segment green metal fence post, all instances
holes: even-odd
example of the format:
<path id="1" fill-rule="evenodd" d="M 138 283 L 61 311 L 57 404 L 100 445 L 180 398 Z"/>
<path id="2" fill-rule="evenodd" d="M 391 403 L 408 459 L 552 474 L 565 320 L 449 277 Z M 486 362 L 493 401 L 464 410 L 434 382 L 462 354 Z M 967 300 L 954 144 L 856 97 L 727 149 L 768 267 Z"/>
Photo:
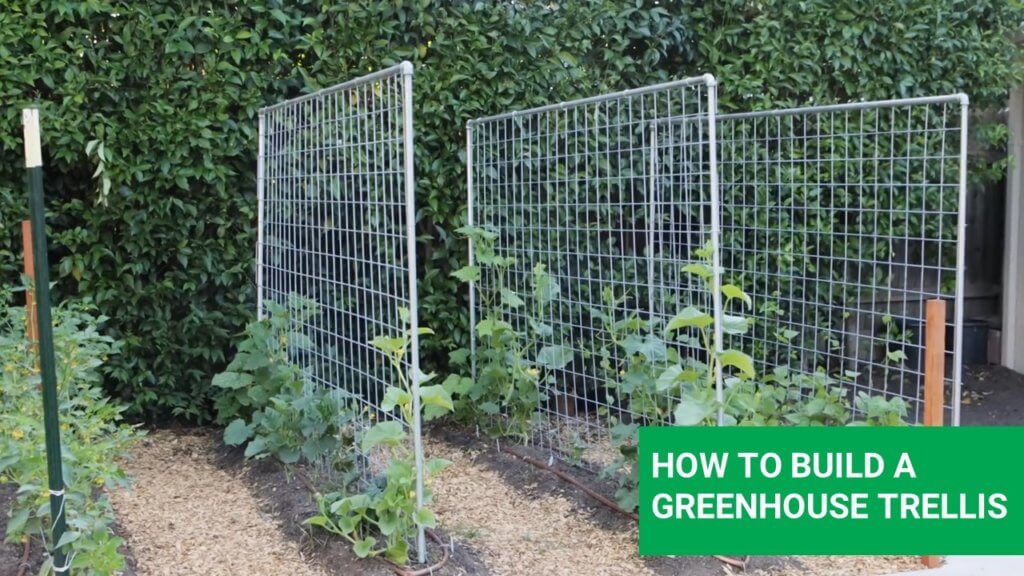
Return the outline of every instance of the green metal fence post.
<path id="1" fill-rule="evenodd" d="M 26 166 L 29 190 L 29 199 L 35 269 L 34 288 L 36 295 L 36 307 L 38 338 L 38 346 L 42 383 L 45 433 L 52 526 L 51 539 L 54 572 L 66 575 L 70 574 L 65 547 L 58 547 L 66 528 L 64 487 L 58 414 L 57 382 L 52 327 L 43 184 L 43 173 L 41 153 L 38 109 L 23 109 L 23 119 Z"/>

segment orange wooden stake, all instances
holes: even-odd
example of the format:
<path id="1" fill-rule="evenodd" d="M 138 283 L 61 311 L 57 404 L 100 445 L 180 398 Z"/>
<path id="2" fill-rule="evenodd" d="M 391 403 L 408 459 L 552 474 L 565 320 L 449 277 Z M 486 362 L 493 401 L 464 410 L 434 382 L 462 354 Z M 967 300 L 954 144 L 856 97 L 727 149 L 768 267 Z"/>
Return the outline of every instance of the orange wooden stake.
<path id="1" fill-rule="evenodd" d="M 35 277 L 33 243 L 31 224 L 30 220 L 23 220 L 21 224 L 22 228 L 24 261 L 24 272 L 32 284 L 31 288 L 26 293 L 26 304 L 25 308 L 26 316 L 26 329 L 27 337 L 34 347 L 38 339 L 38 334 L 37 321 L 35 309 L 35 293 L 34 288 Z"/>
<path id="2" fill-rule="evenodd" d="M 941 299 L 933 299 L 926 302 L 924 366 L 924 412 L 923 425 L 928 426 L 944 426 L 944 396 L 945 364 L 946 302 Z M 942 556 L 926 555 L 921 557 L 922 563 L 928 568 L 938 568 L 942 563 Z"/>

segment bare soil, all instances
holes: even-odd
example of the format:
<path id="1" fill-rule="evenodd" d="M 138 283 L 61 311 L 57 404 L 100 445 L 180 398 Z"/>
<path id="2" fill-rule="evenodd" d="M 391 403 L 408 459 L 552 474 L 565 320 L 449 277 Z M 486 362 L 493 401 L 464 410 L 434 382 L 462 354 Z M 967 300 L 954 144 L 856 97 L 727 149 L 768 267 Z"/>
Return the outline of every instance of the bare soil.
<path id="1" fill-rule="evenodd" d="M 1024 425 L 1024 376 L 1001 366 L 977 365 L 964 367 L 964 382 L 961 399 L 961 424 L 979 426 Z"/>

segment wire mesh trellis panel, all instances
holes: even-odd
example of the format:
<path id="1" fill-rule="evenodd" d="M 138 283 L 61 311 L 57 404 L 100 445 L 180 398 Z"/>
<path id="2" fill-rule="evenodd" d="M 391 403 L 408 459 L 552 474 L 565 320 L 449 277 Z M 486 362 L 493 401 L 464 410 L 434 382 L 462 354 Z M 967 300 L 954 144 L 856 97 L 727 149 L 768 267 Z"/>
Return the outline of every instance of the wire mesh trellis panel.
<path id="1" fill-rule="evenodd" d="M 386 356 L 369 344 L 377 335 L 398 336 L 417 323 L 412 101 L 412 65 L 404 63 L 301 97 L 264 108 L 259 117 L 257 286 L 260 316 L 271 301 L 291 309 L 295 332 L 302 336 L 288 343 L 290 357 L 302 368 L 309 385 L 335 390 L 357 415 L 356 434 L 381 419 L 402 419 L 381 407 L 384 391 L 396 378 Z M 365 482 L 382 473 L 388 465 L 389 453 L 380 447 L 357 459 Z M 415 421 L 411 431 L 417 463 L 417 502 L 422 507 L 423 462 L 419 420 L 418 391 L 413 394 Z M 408 353 L 402 358 L 405 374 L 419 374 L 418 336 L 412 331 Z M 422 528 L 418 540 L 421 562 L 424 554 Z"/>
<path id="2" fill-rule="evenodd" d="M 528 398 L 525 414 L 509 410 L 496 418 L 509 424 L 503 431 L 517 434 L 541 447 L 596 467 L 616 457 L 608 433 L 614 422 L 668 422 L 670 398 L 644 406 L 635 399 L 625 403 L 630 379 L 620 374 L 628 356 L 640 354 L 655 363 L 690 354 L 678 344 L 651 337 L 672 313 L 688 287 L 680 283 L 680 270 L 713 235 L 714 142 L 715 78 L 705 76 L 470 121 L 467 130 L 470 225 L 493 234 L 484 247 L 482 238 L 473 239 L 470 253 L 480 275 L 471 288 L 471 320 L 476 328 L 473 338 L 474 379 L 496 389 L 493 397 L 483 394 L 476 400 L 493 413 L 502 398 Z M 656 120 L 682 117 L 696 121 L 658 127 Z M 709 293 L 702 303 L 710 313 L 714 303 Z"/>
<path id="3" fill-rule="evenodd" d="M 950 302 L 947 343 L 947 403 L 954 425 L 959 423 L 963 294 L 967 100 L 963 95 L 946 96 L 719 115 L 724 282 L 739 284 L 754 298 L 754 327 L 747 335 L 727 337 L 727 344 L 751 350 L 766 374 L 784 366 L 780 376 L 797 373 L 825 375 L 855 392 L 902 398 L 908 403 L 908 420 L 920 421 L 923 409 L 924 305 L 927 299 L 942 298 Z M 855 412 L 868 413 L 869 406 L 855 403 Z"/>

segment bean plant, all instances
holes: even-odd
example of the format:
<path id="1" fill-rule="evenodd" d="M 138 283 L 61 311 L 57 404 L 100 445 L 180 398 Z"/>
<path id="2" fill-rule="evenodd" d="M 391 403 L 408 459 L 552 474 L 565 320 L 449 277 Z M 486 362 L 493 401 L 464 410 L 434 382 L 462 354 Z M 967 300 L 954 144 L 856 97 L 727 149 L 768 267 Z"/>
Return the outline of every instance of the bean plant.
<path id="1" fill-rule="evenodd" d="M 100 369 L 121 347 L 119 342 L 100 333 L 98 327 L 108 319 L 96 315 L 84 304 L 66 303 L 54 309 L 54 346 L 57 363 L 58 412 L 61 425 L 67 530 L 59 542 L 41 542 L 48 551 L 63 547 L 73 571 L 80 574 L 111 574 L 120 572 L 126 564 L 119 548 L 125 543 L 113 531 L 114 513 L 106 494 L 107 490 L 126 486 L 129 480 L 119 463 L 141 434 L 136 428 L 122 423 L 123 405 L 110 400 L 103 391 Z M 51 522 L 42 411 L 41 382 L 36 353 L 26 337 L 24 308 L 4 306 L 8 295 L 0 294 L 0 356 L 2 363 L 0 374 L 0 483 L 17 485 L 16 499 L 7 519 L 5 542 L 10 543 L 28 542 L 48 533 Z M 53 572 L 52 555 L 48 555 L 42 568 L 43 575 Z"/>

